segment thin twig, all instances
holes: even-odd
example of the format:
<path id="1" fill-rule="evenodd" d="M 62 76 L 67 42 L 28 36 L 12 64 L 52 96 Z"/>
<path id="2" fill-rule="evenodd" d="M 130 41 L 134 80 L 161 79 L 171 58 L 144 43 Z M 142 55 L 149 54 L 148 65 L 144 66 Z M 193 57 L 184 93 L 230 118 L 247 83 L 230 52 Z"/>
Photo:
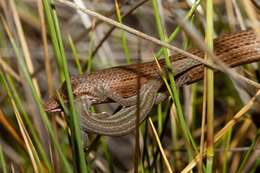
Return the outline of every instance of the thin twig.
<path id="1" fill-rule="evenodd" d="M 172 169 L 171 168 L 170 164 L 166 156 L 161 143 L 158 135 L 154 126 L 151 118 L 149 116 L 148 120 L 151 127 L 156 140 L 158 146 L 160 150 L 164 161 L 168 170 L 168 172 L 173 173 Z"/>
<path id="2" fill-rule="evenodd" d="M 230 129 L 244 116 L 246 115 L 246 111 L 247 112 L 253 107 L 255 102 L 259 96 L 260 94 L 260 90 L 257 91 L 257 92 L 245 106 L 234 116 L 233 117 L 225 126 L 214 136 L 214 143 L 218 142 L 229 130 Z M 204 149 L 203 156 L 200 155 L 202 154 L 199 154 L 183 169 L 181 173 L 185 173 L 189 172 L 195 167 L 199 160 L 199 158 L 204 156 L 205 155 L 205 151 Z"/>
<path id="3" fill-rule="evenodd" d="M 203 64 L 209 68 L 218 70 L 231 75 L 235 78 L 242 80 L 259 89 L 260 89 L 260 84 L 245 77 L 229 69 L 227 65 L 226 65 L 221 61 L 215 57 L 213 53 L 206 48 L 204 49 L 203 50 L 211 54 L 210 55 L 210 56 L 214 61 L 218 65 L 210 63 L 199 57 L 181 49 L 155 38 L 144 33 L 122 24 L 115 21 L 88 9 L 85 9 L 81 8 L 75 4 L 65 0 L 56 0 L 61 3 L 66 5 L 72 8 L 80 10 L 90 15 L 106 22 L 114 26 L 130 33 L 144 39 L 145 40 L 149 41 L 166 48 L 179 53 L 183 55 L 193 59 Z"/>

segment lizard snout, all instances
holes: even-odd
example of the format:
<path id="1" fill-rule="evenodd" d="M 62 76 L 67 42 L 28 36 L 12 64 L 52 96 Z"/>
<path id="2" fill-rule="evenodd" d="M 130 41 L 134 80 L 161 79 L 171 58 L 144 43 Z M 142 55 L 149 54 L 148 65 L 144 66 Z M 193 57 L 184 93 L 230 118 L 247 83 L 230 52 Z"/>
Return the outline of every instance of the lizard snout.
<path id="1" fill-rule="evenodd" d="M 60 106 L 58 102 L 53 98 L 51 98 L 45 102 L 44 107 L 45 111 L 49 113 L 60 112 L 61 112 Z"/>

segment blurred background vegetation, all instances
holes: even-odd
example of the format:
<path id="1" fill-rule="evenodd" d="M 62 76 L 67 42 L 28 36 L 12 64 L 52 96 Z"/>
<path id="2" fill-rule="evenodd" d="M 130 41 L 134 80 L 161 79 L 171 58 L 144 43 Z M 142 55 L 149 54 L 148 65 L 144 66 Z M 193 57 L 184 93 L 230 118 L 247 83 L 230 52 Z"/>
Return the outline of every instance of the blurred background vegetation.
<path id="1" fill-rule="evenodd" d="M 80 132 L 77 113 L 71 109 L 69 124 L 72 124 L 70 129 L 63 116 L 46 115 L 43 105 L 44 101 L 55 94 L 57 90 L 65 80 L 69 83 L 69 76 L 98 70 L 124 64 L 152 61 L 159 51 L 165 55 L 174 54 L 149 41 L 144 40 L 125 31 L 115 28 L 107 23 L 66 5 L 62 0 L 0 0 L 0 155 L 0 172 L 176 172 L 181 172 L 188 164 L 197 163 L 192 172 L 260 172 L 259 117 L 258 105 L 249 105 L 250 100 L 253 95 L 249 85 L 247 91 L 236 85 L 223 73 L 216 74 L 214 78 L 214 99 L 209 101 L 214 102 L 214 119 L 208 127 L 202 126 L 203 102 L 203 81 L 179 89 L 182 112 L 185 118 L 185 122 L 178 122 L 176 117 L 181 111 L 176 110 L 172 101 L 166 101 L 154 107 L 150 115 L 153 121 L 146 121 L 141 125 L 139 137 L 135 138 L 135 133 L 120 137 L 110 137 Z M 213 38 L 249 28 L 259 28 L 260 0 L 125 0 L 73 0 L 79 7 L 86 8 L 152 36 L 184 49 L 196 46 L 179 26 L 178 21 L 183 19 L 202 35 L 211 34 Z M 245 76 L 259 82 L 260 78 L 259 62 L 235 69 Z M 209 129 L 214 129 L 211 139 L 221 136 L 215 140 L 213 161 L 210 155 L 210 151 L 203 145 L 207 138 L 201 141 L 201 136 Z M 109 111 L 115 109 L 115 105 L 102 105 L 95 108 L 99 111 Z M 188 130 L 191 134 L 190 140 L 194 142 L 193 147 L 186 144 L 185 137 Z M 200 152 L 206 150 L 208 154 L 204 159 L 193 160 Z M 151 128 L 151 124 L 155 125 L 156 131 Z M 158 149 L 160 144 L 164 150 Z M 234 119 L 235 114 L 238 119 Z"/>

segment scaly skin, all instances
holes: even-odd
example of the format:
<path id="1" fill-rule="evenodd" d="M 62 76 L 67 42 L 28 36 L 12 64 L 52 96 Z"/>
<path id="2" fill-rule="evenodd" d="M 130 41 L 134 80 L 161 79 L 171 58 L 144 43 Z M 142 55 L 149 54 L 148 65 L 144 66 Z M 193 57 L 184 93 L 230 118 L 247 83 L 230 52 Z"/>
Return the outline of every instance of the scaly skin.
<path id="1" fill-rule="evenodd" d="M 139 77 L 141 89 L 149 82 L 160 77 L 158 66 L 155 61 L 151 62 L 115 67 L 73 77 L 71 79 L 73 91 L 76 100 L 80 101 L 84 99 L 88 106 L 103 103 L 114 101 L 124 105 L 122 100 L 126 101 L 129 110 L 131 109 L 131 115 L 129 119 L 124 119 L 124 121 L 129 121 L 135 119 L 134 107 L 130 108 L 129 107 L 134 106 L 135 100 L 137 93 L 137 81 Z M 260 60 L 260 45 L 256 38 L 255 33 L 251 30 L 247 30 L 217 38 L 214 41 L 214 48 L 216 56 L 226 64 L 231 67 L 233 67 L 253 62 Z M 172 67 L 178 87 L 194 82 L 203 78 L 203 65 L 199 62 L 193 59 L 187 57 L 180 54 L 176 54 L 171 56 Z M 93 131 L 97 133 L 111 135 L 120 135 L 128 133 L 133 129 L 134 125 L 128 126 L 126 125 L 121 127 L 128 128 L 122 133 L 118 130 L 113 130 L 113 134 L 108 132 L 106 130 L 119 128 L 119 122 L 111 120 L 109 126 L 105 124 L 102 124 L 103 117 L 95 121 L 87 121 L 91 127 L 87 128 L 89 131 Z M 45 103 L 45 110 L 48 112 L 54 112 L 61 111 L 59 104 L 56 98 L 52 98 Z M 203 57 L 204 53 L 197 49 L 192 49 L 187 51 L 198 56 Z M 65 101 L 67 101 L 66 92 L 66 86 L 64 85 L 59 91 Z M 96 91 L 98 87 L 101 90 L 107 91 L 110 95 L 102 96 L 102 93 Z M 164 61 L 160 60 L 159 62 L 164 71 L 165 66 Z M 90 123 L 95 123 L 94 126 L 102 126 L 104 125 L 103 130 L 98 130 L 102 128 L 96 128 Z M 159 86 L 163 86 L 163 81 L 159 78 Z M 146 117 L 150 110 L 148 110 L 142 115 Z M 148 91 L 153 93 L 153 88 Z M 113 99 L 115 95 L 119 99 Z M 156 92 L 161 88 L 157 88 L 155 92 Z M 143 105 L 146 106 L 143 99 Z M 145 119 L 142 116 L 140 120 Z M 87 116 L 91 116 L 89 113 Z"/>

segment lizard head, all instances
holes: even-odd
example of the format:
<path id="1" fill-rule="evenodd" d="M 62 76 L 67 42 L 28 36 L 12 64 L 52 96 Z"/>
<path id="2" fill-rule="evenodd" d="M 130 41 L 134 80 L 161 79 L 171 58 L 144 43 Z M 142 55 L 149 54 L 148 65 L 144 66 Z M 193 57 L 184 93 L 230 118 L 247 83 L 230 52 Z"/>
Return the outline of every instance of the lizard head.
<path id="1" fill-rule="evenodd" d="M 44 107 L 45 111 L 49 113 L 61 112 L 62 110 L 60 107 L 60 105 L 57 100 L 56 100 L 54 97 L 49 99 L 45 102 Z"/>
<path id="2" fill-rule="evenodd" d="M 62 111 L 61 104 L 60 106 L 59 100 L 57 95 L 56 95 L 52 97 L 47 100 L 44 104 L 45 111 L 49 113 L 60 112 Z M 62 86 L 61 87 L 58 91 L 58 92 L 61 97 L 61 99 L 65 102 L 63 103 L 67 103 L 68 99 L 67 92 L 68 94 L 67 89 L 66 82 L 63 82 Z M 79 85 L 77 81 L 74 77 L 71 78 L 72 84 L 72 91 L 76 91 L 75 90 L 78 86 Z"/>
<path id="3" fill-rule="evenodd" d="M 95 86 L 96 86 L 95 82 L 98 82 L 98 80 L 94 80 L 90 77 L 88 77 L 85 75 L 81 75 L 79 76 L 72 76 L 71 79 L 72 92 L 75 100 L 79 100 L 88 101 L 89 104 L 95 104 L 99 103 L 100 98 L 94 94 Z M 45 111 L 49 113 L 57 112 L 61 112 L 62 110 L 61 105 L 59 101 L 59 97 L 56 95 L 46 101 L 44 105 Z M 66 82 L 64 82 L 61 87 L 58 91 L 58 93 L 66 105 L 68 102 L 68 94 Z"/>

